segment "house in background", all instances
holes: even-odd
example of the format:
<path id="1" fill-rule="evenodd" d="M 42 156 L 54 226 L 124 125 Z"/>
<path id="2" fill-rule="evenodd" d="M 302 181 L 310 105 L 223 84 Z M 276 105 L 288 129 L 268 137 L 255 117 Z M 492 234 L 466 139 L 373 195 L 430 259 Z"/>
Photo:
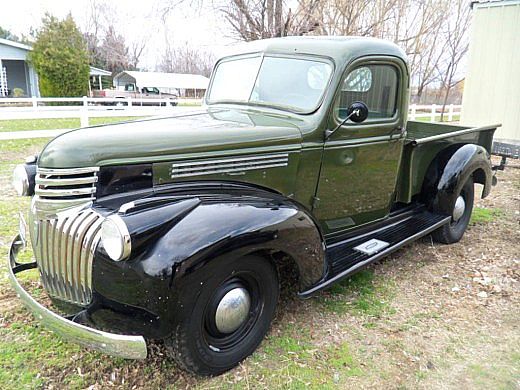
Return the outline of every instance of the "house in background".
<path id="1" fill-rule="evenodd" d="M 20 43 L 0 38 L 0 97 L 12 97 L 14 93 L 15 88 L 22 89 L 24 97 L 39 97 L 38 77 L 36 72 L 32 66 L 28 63 L 27 58 L 28 53 L 33 49 L 30 46 Z"/>
<path id="2" fill-rule="evenodd" d="M 204 95 L 209 83 L 209 79 L 205 76 L 192 74 L 166 73 L 156 72 L 123 71 L 115 76 L 113 80 L 114 87 L 118 90 L 124 90 L 128 84 L 133 84 L 139 92 L 144 87 L 152 88 L 156 87 L 163 93 L 175 94 L 180 97 L 202 98 Z"/>
<path id="3" fill-rule="evenodd" d="M 92 90 L 103 90 L 104 86 L 107 86 L 111 84 L 111 77 L 112 73 L 110 71 L 104 70 L 90 65 L 89 84 L 89 96 L 93 96 Z M 106 79 L 110 79 L 110 83 L 107 82 L 103 83 L 103 78 L 104 76 L 106 81 Z"/>
<path id="4" fill-rule="evenodd" d="M 492 123 L 501 123 L 502 127 L 495 132 L 493 152 L 496 154 L 508 157 L 520 158 L 520 0 L 501 0 L 499 1 L 473 2 L 473 18 L 470 44 L 468 69 L 465 82 L 462 104 L 461 124 L 472 126 L 480 126 Z"/>
<path id="5" fill-rule="evenodd" d="M 14 97 L 14 91 L 17 87 L 23 91 L 22 97 L 40 97 L 37 72 L 27 60 L 28 53 L 32 50 L 32 46 L 0 38 L 0 97 Z M 102 77 L 110 78 L 111 72 L 90 66 L 89 88 L 95 85 L 99 88 L 103 88 Z"/>

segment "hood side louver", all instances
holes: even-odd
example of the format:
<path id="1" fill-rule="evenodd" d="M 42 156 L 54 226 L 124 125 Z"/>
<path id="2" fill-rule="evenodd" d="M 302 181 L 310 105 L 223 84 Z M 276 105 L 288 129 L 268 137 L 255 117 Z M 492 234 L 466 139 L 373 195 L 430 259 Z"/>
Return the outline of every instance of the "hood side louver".
<path id="1" fill-rule="evenodd" d="M 278 153 L 274 154 L 267 154 L 263 155 L 247 156 L 212 159 L 186 161 L 173 163 L 171 167 L 171 178 L 178 178 L 218 174 L 239 173 L 245 171 L 266 169 L 270 168 L 287 166 L 289 157 L 288 153 Z"/>

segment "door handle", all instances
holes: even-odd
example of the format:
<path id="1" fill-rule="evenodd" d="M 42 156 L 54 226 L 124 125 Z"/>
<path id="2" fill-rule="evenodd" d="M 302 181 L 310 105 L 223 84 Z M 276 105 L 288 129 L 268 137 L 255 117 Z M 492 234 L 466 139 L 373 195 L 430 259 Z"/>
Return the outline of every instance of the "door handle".
<path id="1" fill-rule="evenodd" d="M 397 140 L 401 139 L 404 135 L 406 131 L 404 127 L 402 126 L 398 126 L 393 129 L 392 130 L 389 135 L 390 136 L 390 140 Z M 394 137 L 394 135 L 399 135 L 396 137 Z"/>

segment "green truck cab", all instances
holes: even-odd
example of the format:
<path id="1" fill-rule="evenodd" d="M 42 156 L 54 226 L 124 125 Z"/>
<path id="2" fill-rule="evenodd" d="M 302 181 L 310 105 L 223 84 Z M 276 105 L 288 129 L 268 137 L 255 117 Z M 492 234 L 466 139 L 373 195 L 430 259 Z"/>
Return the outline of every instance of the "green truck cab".
<path id="1" fill-rule="evenodd" d="M 377 39 L 345 37 L 290 37 L 251 42 L 216 63 L 202 109 L 181 115 L 69 131 L 49 142 L 41 153 L 15 169 L 14 183 L 20 195 L 33 196 L 27 224 L 35 257 L 34 263 L 18 263 L 17 254 L 25 244 L 24 230 L 14 239 L 9 253 L 10 279 L 20 298 L 39 320 L 67 339 L 124 358 L 146 358 L 146 340 L 162 339 L 169 354 L 185 369 L 203 375 L 219 374 L 233 367 L 255 350 L 267 332 L 278 303 L 279 286 L 285 267 L 293 267 L 299 276 L 299 296 L 308 297 L 418 238 L 430 234 L 442 244 L 460 241 L 471 216 L 475 182 L 483 185 L 482 196 L 486 196 L 495 182 L 489 158 L 495 126 L 472 128 L 407 121 L 410 75 L 404 52 L 394 44 Z M 71 314 L 65 318 L 39 304 L 20 285 L 15 274 L 37 266 L 43 286 L 55 305 Z"/>

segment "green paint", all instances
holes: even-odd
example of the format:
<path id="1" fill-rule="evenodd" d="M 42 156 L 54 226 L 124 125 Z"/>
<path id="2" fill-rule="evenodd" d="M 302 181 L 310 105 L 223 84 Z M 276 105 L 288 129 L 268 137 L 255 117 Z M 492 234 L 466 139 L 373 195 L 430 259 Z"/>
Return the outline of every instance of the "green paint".
<path id="1" fill-rule="evenodd" d="M 40 156 L 39 165 L 48 168 L 62 168 L 153 163 L 154 185 L 158 186 L 175 182 L 188 181 L 220 180 L 249 183 L 268 188 L 294 199 L 312 211 L 327 235 L 349 230 L 386 217 L 396 201 L 408 203 L 421 192 L 424 175 L 438 153 L 451 145 L 471 142 L 490 147 L 492 129 L 485 134 L 478 132 L 415 146 L 413 140 L 437 134 L 448 134 L 464 127 L 406 121 L 409 91 L 409 72 L 404 52 L 394 44 L 378 39 L 334 37 L 289 37 L 255 42 L 246 46 L 246 53 L 262 53 L 268 56 L 312 58 L 334 64 L 334 71 L 319 107 L 311 114 L 300 114 L 286 110 L 250 104 L 226 103 L 211 104 L 207 100 L 205 106 L 191 113 L 164 118 L 157 118 L 71 131 L 58 137 L 47 145 Z M 395 95 L 384 97 L 383 85 L 375 80 L 369 94 L 381 101 L 395 98 L 396 109 L 392 117 L 376 116 L 377 108 L 368 107 L 372 114 L 367 121 L 357 124 L 349 121 L 342 125 L 338 113 L 344 112 L 342 91 L 343 81 L 354 69 L 377 65 L 394 68 L 397 76 Z M 289 158 L 286 165 L 253 169 L 229 171 L 207 170 L 202 174 L 193 175 L 193 171 L 184 176 L 173 175 L 173 164 L 183 163 L 212 165 L 223 159 L 247 160 L 286 152 Z M 325 141 L 325 130 L 338 129 Z"/>

